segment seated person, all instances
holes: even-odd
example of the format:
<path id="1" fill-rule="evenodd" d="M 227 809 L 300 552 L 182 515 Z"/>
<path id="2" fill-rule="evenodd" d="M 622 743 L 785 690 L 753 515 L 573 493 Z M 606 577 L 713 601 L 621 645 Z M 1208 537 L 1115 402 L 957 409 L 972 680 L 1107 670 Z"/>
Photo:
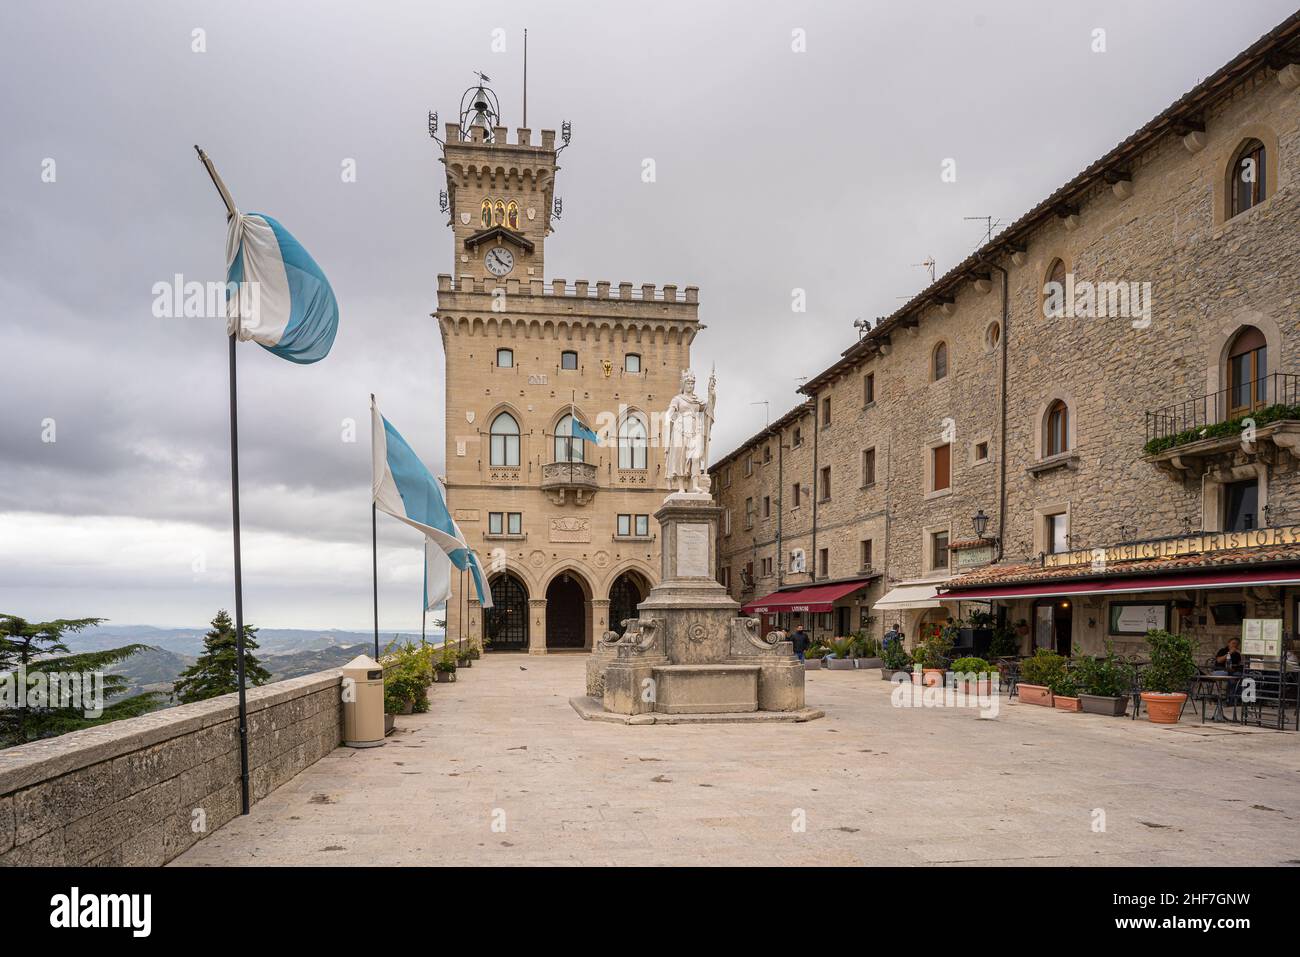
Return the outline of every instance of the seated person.
<path id="1" fill-rule="evenodd" d="M 1239 674 L 1241 669 L 1240 639 L 1235 637 L 1228 640 L 1228 645 L 1217 652 L 1214 661 L 1214 674 Z"/>

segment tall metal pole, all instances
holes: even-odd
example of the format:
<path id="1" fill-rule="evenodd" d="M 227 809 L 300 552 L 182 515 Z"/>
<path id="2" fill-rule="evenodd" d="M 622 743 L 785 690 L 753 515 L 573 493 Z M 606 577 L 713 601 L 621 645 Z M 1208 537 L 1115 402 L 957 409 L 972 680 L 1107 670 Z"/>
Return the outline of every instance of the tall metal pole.
<path id="1" fill-rule="evenodd" d="M 523 127 L 528 129 L 527 112 L 527 28 L 524 28 L 523 55 Z"/>
<path id="2" fill-rule="evenodd" d="M 374 657 L 377 662 L 380 656 L 379 643 L 378 596 L 377 573 L 377 511 L 372 490 L 372 579 L 374 622 Z M 374 405 L 374 393 L 370 394 L 372 409 Z M 374 425 L 372 416 L 372 448 L 374 439 L 373 434 Z"/>
<path id="3" fill-rule="evenodd" d="M 241 801 L 242 815 L 248 815 L 250 810 L 250 785 L 245 674 L 245 641 L 242 606 L 242 572 L 240 531 L 236 357 L 237 333 L 232 333 L 229 338 L 229 388 L 234 568 L 235 594 L 235 622 L 237 658 L 238 718 L 240 749 Z"/>
<path id="4" fill-rule="evenodd" d="M 229 335 L 229 389 L 233 538 L 235 598 L 236 664 L 237 671 L 238 727 L 240 750 L 241 814 L 246 816 L 250 810 L 250 784 L 246 695 L 245 646 L 242 606 L 242 572 L 240 527 L 237 405 L 237 354 L 238 328 Z M 195 145 L 198 156 L 208 172 L 227 209 L 227 222 L 236 215 L 236 209 L 229 191 L 217 173 L 211 161 L 201 148 Z"/>

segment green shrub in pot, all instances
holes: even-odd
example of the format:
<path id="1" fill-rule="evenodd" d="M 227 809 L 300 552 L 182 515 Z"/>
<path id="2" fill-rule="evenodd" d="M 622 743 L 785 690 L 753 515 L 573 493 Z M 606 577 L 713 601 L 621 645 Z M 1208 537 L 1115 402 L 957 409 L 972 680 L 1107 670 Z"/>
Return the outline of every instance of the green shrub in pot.
<path id="1" fill-rule="evenodd" d="M 1047 649 L 1039 648 L 1032 657 L 1025 659 L 1021 664 L 1021 683 L 1043 686 L 1051 688 L 1053 680 L 1060 674 L 1066 671 L 1066 657 Z"/>
<path id="2" fill-rule="evenodd" d="M 1171 694 L 1187 692 L 1189 680 L 1198 672 L 1194 654 L 1194 647 L 1191 638 L 1156 629 L 1147 632 L 1146 639 L 1150 654 L 1150 663 L 1143 673 L 1143 686 L 1145 691 Z"/>

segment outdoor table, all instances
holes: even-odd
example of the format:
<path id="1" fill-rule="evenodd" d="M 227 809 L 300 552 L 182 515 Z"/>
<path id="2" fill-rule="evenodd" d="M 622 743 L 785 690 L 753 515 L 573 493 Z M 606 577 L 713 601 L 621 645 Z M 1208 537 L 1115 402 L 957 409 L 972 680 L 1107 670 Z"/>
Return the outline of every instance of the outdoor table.
<path id="1" fill-rule="evenodd" d="M 1215 699 L 1216 705 L 1213 715 L 1208 719 L 1212 722 L 1227 722 L 1223 707 L 1225 693 L 1229 688 L 1234 680 L 1238 680 L 1238 676 L 1227 674 L 1214 674 L 1204 675 L 1198 676 L 1198 681 L 1211 683 L 1215 688 Z M 1205 711 L 1205 706 L 1203 701 L 1202 708 L 1202 723 L 1206 722 Z"/>

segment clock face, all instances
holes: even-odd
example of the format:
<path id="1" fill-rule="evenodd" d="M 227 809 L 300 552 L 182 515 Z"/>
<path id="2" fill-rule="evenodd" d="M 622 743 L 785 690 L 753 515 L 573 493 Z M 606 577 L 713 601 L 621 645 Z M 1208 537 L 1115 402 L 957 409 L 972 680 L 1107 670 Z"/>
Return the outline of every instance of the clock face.
<path id="1" fill-rule="evenodd" d="M 512 253 L 504 247 L 495 247 L 486 254 L 484 262 L 488 271 L 496 276 L 504 276 L 512 270 L 514 265 L 514 258 Z"/>

